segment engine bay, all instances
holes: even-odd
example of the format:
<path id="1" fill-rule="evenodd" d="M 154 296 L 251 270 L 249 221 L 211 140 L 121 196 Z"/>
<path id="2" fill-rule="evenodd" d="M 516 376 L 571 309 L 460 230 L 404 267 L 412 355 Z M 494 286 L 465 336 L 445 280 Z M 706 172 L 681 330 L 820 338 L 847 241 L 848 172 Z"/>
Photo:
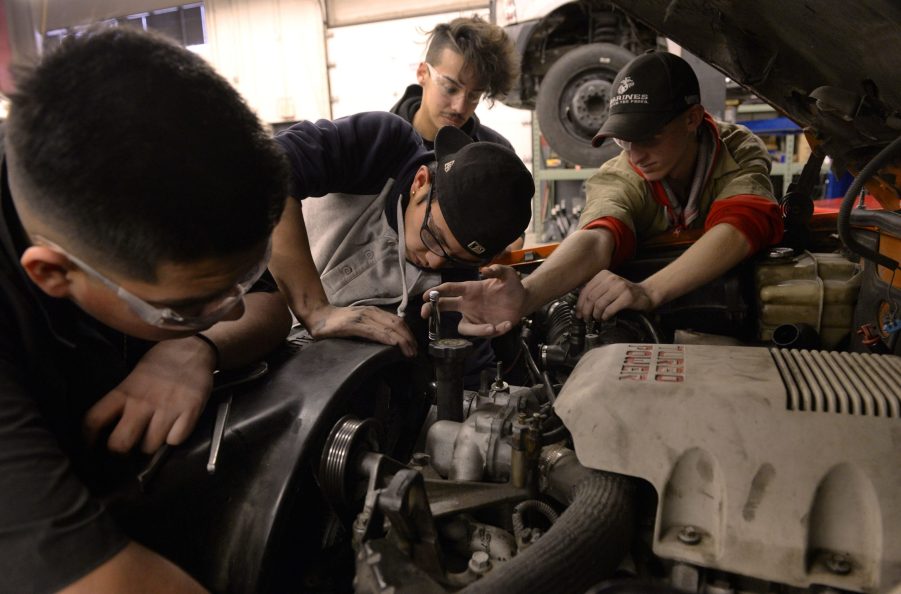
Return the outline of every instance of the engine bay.
<path id="1" fill-rule="evenodd" d="M 833 244 L 834 251 L 774 249 L 740 266 L 720 280 L 649 315 L 628 312 L 601 324 L 576 318 L 573 294 L 554 300 L 494 344 L 498 368 L 483 373 L 478 390 L 464 389 L 461 366 L 471 345 L 467 339 L 432 337 L 428 355 L 409 361 L 389 347 L 353 340 L 312 341 L 299 328 L 286 348 L 268 361 L 268 372 L 217 391 L 232 403 L 213 475 L 207 469 L 217 407 L 210 406 L 193 437 L 129 488 L 111 498 L 111 506 L 135 535 L 177 561 L 215 592 L 582 592 L 659 590 L 707 593 L 750 592 L 888 592 L 901 581 L 901 475 L 897 461 L 901 452 L 901 357 L 892 322 L 901 293 L 880 265 L 841 249 L 834 236 L 823 235 L 818 246 Z M 852 215 L 854 237 L 877 250 L 901 235 L 894 213 L 860 210 Z M 626 273 L 640 275 L 674 256 L 668 250 L 652 249 Z"/>

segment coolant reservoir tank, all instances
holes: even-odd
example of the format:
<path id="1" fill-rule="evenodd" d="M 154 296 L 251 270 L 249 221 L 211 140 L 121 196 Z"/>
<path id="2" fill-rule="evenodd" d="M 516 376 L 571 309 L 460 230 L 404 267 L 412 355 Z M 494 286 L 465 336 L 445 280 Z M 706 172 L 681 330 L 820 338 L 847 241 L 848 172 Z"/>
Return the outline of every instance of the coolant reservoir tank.
<path id="1" fill-rule="evenodd" d="M 823 347 L 827 349 L 834 348 L 844 340 L 850 332 L 854 308 L 861 282 L 859 265 L 838 254 L 805 252 L 798 254 L 784 248 L 777 248 L 770 251 L 767 258 L 758 264 L 754 274 L 759 306 L 759 327 L 758 338 L 763 341 L 771 340 L 775 329 L 780 325 L 802 323 L 810 325 L 819 331 Z"/>

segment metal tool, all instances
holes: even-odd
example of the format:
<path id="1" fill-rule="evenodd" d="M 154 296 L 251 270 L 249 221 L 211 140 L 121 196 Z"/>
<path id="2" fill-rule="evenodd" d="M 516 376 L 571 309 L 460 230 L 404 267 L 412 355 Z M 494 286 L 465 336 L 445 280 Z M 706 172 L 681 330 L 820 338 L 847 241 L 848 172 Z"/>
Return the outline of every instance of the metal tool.
<path id="1" fill-rule="evenodd" d="M 252 382 L 268 374 L 268 365 L 264 360 L 249 367 L 231 371 L 215 372 L 213 394 L 219 393 L 244 384 Z M 207 470 L 210 475 L 215 473 L 233 396 L 231 390 L 226 399 L 219 403 L 216 415 L 211 442 Z M 164 444 L 154 455 L 137 477 L 141 491 L 146 491 L 150 483 L 168 458 L 172 448 L 169 444 Z"/>
<path id="2" fill-rule="evenodd" d="M 141 490 L 143 493 L 151 481 L 167 458 L 171 448 L 168 443 L 164 443 L 154 454 L 151 459 L 142 471 L 136 476 Z"/>
<path id="3" fill-rule="evenodd" d="M 233 394 L 229 393 L 228 397 L 218 405 L 211 443 L 209 457 L 207 465 L 207 472 L 213 475 L 216 471 L 216 467 L 229 413 L 233 398 Z"/>
<path id="4" fill-rule="evenodd" d="M 429 300 L 431 307 L 428 326 L 428 337 L 429 341 L 435 341 L 440 339 L 440 318 L 439 303 L 440 295 L 439 291 L 434 290 L 429 292 Z"/>

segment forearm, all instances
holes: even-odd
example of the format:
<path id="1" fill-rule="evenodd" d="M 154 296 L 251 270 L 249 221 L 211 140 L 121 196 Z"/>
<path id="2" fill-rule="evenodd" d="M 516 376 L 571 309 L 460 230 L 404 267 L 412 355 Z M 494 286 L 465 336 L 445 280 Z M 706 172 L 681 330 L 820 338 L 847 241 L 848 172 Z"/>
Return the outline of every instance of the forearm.
<path id="1" fill-rule="evenodd" d="M 208 591 L 188 574 L 168 560 L 136 543 L 132 542 L 119 553 L 87 574 L 76 582 L 61 590 L 60 594 L 97 594 L 127 592 L 138 594 L 161 592 L 180 594 L 200 594 Z"/>
<path id="2" fill-rule="evenodd" d="M 731 224 L 723 223 L 712 227 L 696 242 L 677 259 L 641 283 L 650 297 L 655 308 L 689 292 L 717 278 L 740 262 L 750 254 L 751 247 L 743 235 Z"/>
<path id="3" fill-rule="evenodd" d="M 576 232 L 566 238 L 548 258 L 530 275 L 522 282 L 526 292 L 526 298 L 523 315 L 531 313 L 552 299 L 560 296 L 584 284 L 600 271 L 609 268 L 614 248 L 613 235 L 605 229 L 589 229 Z"/>
<path id="4" fill-rule="evenodd" d="M 238 320 L 219 322 L 203 333 L 215 343 L 219 353 L 219 365 L 221 369 L 234 369 L 256 362 L 277 348 L 284 340 L 290 330 L 291 317 L 283 296 L 278 292 L 255 292 L 247 295 L 245 299 L 245 314 Z"/>
<path id="5" fill-rule="evenodd" d="M 300 202 L 289 197 L 282 217 L 273 234 L 273 251 L 269 266 L 271 271 L 295 316 L 310 330 L 315 312 L 329 304 L 311 253 Z"/>

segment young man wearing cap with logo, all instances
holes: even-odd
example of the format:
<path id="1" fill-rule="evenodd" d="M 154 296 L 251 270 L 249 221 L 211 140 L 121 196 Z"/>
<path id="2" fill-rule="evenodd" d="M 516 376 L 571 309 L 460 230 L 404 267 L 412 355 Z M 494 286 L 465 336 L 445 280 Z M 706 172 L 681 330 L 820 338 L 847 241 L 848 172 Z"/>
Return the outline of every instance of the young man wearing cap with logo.
<path id="1" fill-rule="evenodd" d="M 769 177 L 770 158 L 762 142 L 742 126 L 715 121 L 700 104 L 699 83 L 689 64 L 677 56 L 663 52 L 649 52 L 630 61 L 614 79 L 609 117 L 594 139 L 596 146 L 611 137 L 623 152 L 603 165 L 587 184 L 587 202 L 581 218 L 582 229 L 568 237 L 538 269 L 521 282 L 512 269 L 495 265 L 483 271 L 484 281 L 438 286 L 442 294 L 455 297 L 442 302 L 443 309 L 462 311 L 461 333 L 488 336 L 506 333 L 519 319 L 554 298 L 584 284 L 577 303 L 577 313 L 583 318 L 607 319 L 623 309 L 648 311 L 711 281 L 763 247 L 779 241 L 784 227 Z M 641 283 L 633 283 L 608 270 L 633 256 L 638 240 L 665 233 L 677 234 L 687 229 L 703 229 L 703 235 L 676 260 Z"/>
<path id="2" fill-rule="evenodd" d="M 478 267 L 488 262 L 525 229 L 531 216 L 530 202 L 534 189 L 531 175 L 513 151 L 496 143 L 474 141 L 459 129 L 447 125 L 435 136 L 435 152 L 426 150 L 414 129 L 403 118 L 384 112 L 368 112 L 331 121 L 301 122 L 275 137 L 287 155 L 293 172 L 293 196 L 301 200 L 290 200 L 275 233 L 271 267 L 294 312 L 314 337 L 357 336 L 400 347 L 408 357 L 417 353 L 417 341 L 404 319 L 418 326 L 419 294 L 443 280 L 477 279 Z M 407 308 L 411 294 L 418 304 Z"/>
<path id="3" fill-rule="evenodd" d="M 488 22 L 477 16 L 456 18 L 447 23 L 441 23 L 429 32 L 425 60 L 419 64 L 416 73 L 418 84 L 409 85 L 402 98 L 389 110 L 410 122 L 423 139 L 427 148 L 431 149 L 438 130 L 445 126 L 458 127 L 474 140 L 495 142 L 512 149 L 510 142 L 496 131 L 481 124 L 474 111 L 483 98 L 491 101 L 509 92 L 519 75 L 519 64 L 514 46 L 502 28 Z"/>

